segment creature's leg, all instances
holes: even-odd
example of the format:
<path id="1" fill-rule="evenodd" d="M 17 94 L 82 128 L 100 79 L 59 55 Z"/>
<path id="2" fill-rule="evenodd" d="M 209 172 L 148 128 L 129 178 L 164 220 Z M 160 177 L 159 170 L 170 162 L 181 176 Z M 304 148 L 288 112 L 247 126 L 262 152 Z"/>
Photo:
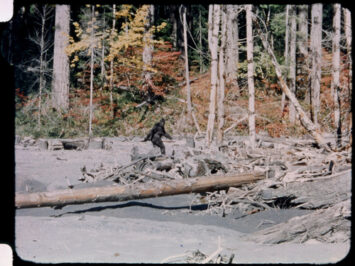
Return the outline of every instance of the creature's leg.
<path id="1" fill-rule="evenodd" d="M 160 149 L 162 154 L 165 155 L 165 147 L 160 137 L 155 135 L 152 140 L 152 142 L 154 146 L 158 146 Z"/>

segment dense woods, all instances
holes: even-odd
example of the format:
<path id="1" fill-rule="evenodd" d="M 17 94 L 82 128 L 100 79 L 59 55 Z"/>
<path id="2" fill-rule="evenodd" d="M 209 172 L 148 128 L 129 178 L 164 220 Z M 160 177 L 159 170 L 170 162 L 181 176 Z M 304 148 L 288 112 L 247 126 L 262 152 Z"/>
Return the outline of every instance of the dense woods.
<path id="1" fill-rule="evenodd" d="M 351 103 L 352 91 L 351 18 L 350 11 L 339 4 L 279 5 L 132 5 L 125 4 L 81 5 L 27 4 L 23 6 L 15 6 L 13 19 L 6 24 L 1 36 L 1 54 L 14 69 L 16 114 L 15 118 L 16 134 L 37 137 L 67 138 L 81 136 L 98 136 L 143 135 L 162 117 L 166 118 L 168 131 L 174 134 L 195 134 L 204 136 L 207 147 L 213 143 L 222 144 L 226 134 L 248 135 L 251 147 L 255 146 L 256 139 L 255 134 L 266 132 L 273 137 L 311 134 L 319 144 L 329 150 L 322 136 L 327 133 L 337 136 L 338 149 L 348 143 L 352 132 L 352 116 Z"/>

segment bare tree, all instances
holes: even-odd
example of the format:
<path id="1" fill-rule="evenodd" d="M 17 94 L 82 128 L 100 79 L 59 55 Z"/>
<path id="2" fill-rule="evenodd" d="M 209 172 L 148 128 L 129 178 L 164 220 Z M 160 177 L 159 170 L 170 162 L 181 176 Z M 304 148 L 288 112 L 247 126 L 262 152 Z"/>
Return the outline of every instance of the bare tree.
<path id="1" fill-rule="evenodd" d="M 290 30 L 289 61 L 289 86 L 291 91 L 295 94 L 296 90 L 296 25 L 296 10 L 294 5 L 293 4 L 290 8 Z M 294 123 L 296 114 L 294 104 L 293 106 L 292 101 L 289 106 L 289 119 L 291 123 Z"/>
<path id="2" fill-rule="evenodd" d="M 39 50 L 39 58 L 35 58 L 31 61 L 30 66 L 25 67 L 27 72 L 32 72 L 38 77 L 35 82 L 35 84 L 38 84 L 38 118 L 37 116 L 38 127 L 42 126 L 41 125 L 42 101 L 42 96 L 46 85 L 47 77 L 53 73 L 49 67 L 49 62 L 53 59 L 48 57 L 48 51 L 53 46 L 52 42 L 48 40 L 48 20 L 52 17 L 53 13 L 53 8 L 48 5 L 38 6 L 40 5 L 33 5 L 35 20 L 36 25 L 38 25 L 40 29 L 35 31 L 29 38 L 35 46 L 37 46 Z"/>
<path id="3" fill-rule="evenodd" d="M 311 93 L 312 107 L 311 109 L 312 119 L 315 124 L 318 124 L 318 114 L 320 107 L 320 90 L 321 68 L 321 63 L 322 57 L 321 59 L 322 39 L 322 12 L 323 8 L 322 4 L 312 4 L 312 17 L 311 40 L 311 49 L 310 47 L 311 53 L 312 64 L 311 73 Z"/>
<path id="4" fill-rule="evenodd" d="M 338 145 L 341 146 L 341 130 L 340 107 L 340 99 L 339 95 L 340 91 L 340 35 L 341 13 L 341 4 L 333 4 L 334 11 L 333 22 L 333 27 L 332 50 L 332 76 L 331 89 L 331 93 L 333 97 L 334 111 L 334 125 L 337 129 Z"/>
<path id="5" fill-rule="evenodd" d="M 105 46 L 105 42 L 106 36 L 102 38 L 101 43 L 101 74 L 100 72 L 101 80 L 101 86 L 100 90 L 102 90 L 104 86 L 105 80 Z M 102 21 L 102 25 L 104 29 L 105 27 L 106 21 L 105 8 L 103 10 Z"/>
<path id="6" fill-rule="evenodd" d="M 248 72 L 248 77 L 249 99 L 249 131 L 250 145 L 253 150 L 255 147 L 256 134 L 255 129 L 255 105 L 254 101 L 255 96 L 254 79 L 254 72 L 253 51 L 254 47 L 253 42 L 253 36 L 252 29 L 253 31 L 252 22 L 252 15 L 253 17 L 252 9 L 252 5 L 246 5 L 246 16 L 247 46 L 247 50 Z"/>
<path id="7" fill-rule="evenodd" d="M 224 115 L 224 108 L 225 86 L 225 66 L 226 62 L 225 57 L 226 41 L 227 29 L 226 31 L 227 25 L 227 7 L 224 5 L 222 5 L 221 10 L 221 43 L 219 49 L 219 74 L 218 72 L 219 78 L 219 85 L 217 91 L 217 137 L 216 139 L 217 145 L 221 145 L 223 141 L 223 137 Z"/>
<path id="8" fill-rule="evenodd" d="M 226 81 L 232 83 L 237 89 L 237 93 L 239 93 L 237 78 L 237 66 L 239 59 L 238 43 L 239 39 L 238 34 L 239 29 L 238 28 L 238 5 L 226 5 L 226 38 L 225 69 Z"/>
<path id="9" fill-rule="evenodd" d="M 286 5 L 285 16 L 285 47 L 284 54 L 286 69 L 285 74 L 285 78 L 286 82 L 288 80 L 289 70 L 289 27 L 289 13 L 290 5 Z M 281 115 L 284 111 L 286 99 L 285 94 L 286 93 L 282 92 L 281 107 Z"/>
<path id="10" fill-rule="evenodd" d="M 310 87 L 308 84 L 308 72 L 309 68 L 308 51 L 308 5 L 299 5 L 298 8 L 298 18 L 297 22 L 298 26 L 298 33 L 297 37 L 298 39 L 297 43 L 299 52 L 298 57 L 299 66 L 297 66 L 299 73 L 300 81 L 297 86 L 301 89 L 305 91 L 305 101 L 310 104 Z"/>
<path id="11" fill-rule="evenodd" d="M 216 95 L 218 79 L 218 36 L 220 20 L 220 5 L 209 5 L 208 29 L 208 37 L 209 49 L 211 53 L 211 87 L 209 108 L 209 112 L 207 128 L 206 133 L 206 145 L 210 146 L 212 139 L 215 119 L 216 99 Z"/>
<path id="12" fill-rule="evenodd" d="M 70 5 L 56 5 L 55 18 L 55 26 L 54 49 L 53 74 L 52 85 L 52 94 L 53 106 L 58 109 L 68 110 L 69 105 L 69 60 L 65 50 L 69 43 L 69 33 L 70 11 Z"/>
<path id="13" fill-rule="evenodd" d="M 347 86 L 348 88 L 348 92 L 349 102 L 352 103 L 352 87 L 353 89 L 352 82 L 352 33 L 351 14 L 348 8 L 343 8 L 344 20 L 344 30 L 346 42 L 347 58 L 349 66 L 348 82 Z M 348 131 L 351 132 L 352 130 L 352 104 L 350 104 L 350 107 L 348 113 L 350 116 L 349 122 L 350 121 L 348 128 Z M 349 136 L 349 142 L 351 146 L 352 144 L 352 134 L 350 133 Z"/>
<path id="14" fill-rule="evenodd" d="M 187 32 L 186 13 L 186 7 L 180 6 L 180 12 L 182 8 L 183 22 L 184 41 L 185 61 L 185 76 L 186 82 L 187 102 L 188 116 L 193 119 L 196 128 L 199 134 L 201 134 L 200 128 L 197 121 L 192 108 L 191 96 L 191 92 L 189 74 L 188 52 L 187 36 Z"/>
<path id="15" fill-rule="evenodd" d="M 89 136 L 92 136 L 92 128 L 93 108 L 93 82 L 94 76 L 93 72 L 94 66 L 94 47 L 95 45 L 94 40 L 95 32 L 94 34 L 95 28 L 95 6 L 91 4 L 91 29 L 90 34 L 91 32 L 90 43 L 90 56 L 91 54 L 90 61 L 90 101 L 89 106 L 90 110 L 89 115 Z"/>
<path id="16" fill-rule="evenodd" d="M 113 84 L 114 72 L 113 68 L 114 60 L 113 56 L 110 60 L 110 78 L 109 82 L 110 98 L 110 106 L 111 114 L 112 118 L 114 116 L 113 103 Z M 115 32 L 116 20 L 116 4 L 113 4 L 112 11 L 113 18 L 112 21 L 112 27 L 110 37 L 110 45 L 112 45 L 113 40 Z"/>
<path id="17" fill-rule="evenodd" d="M 343 8 L 344 20 L 344 30 L 346 42 L 347 56 L 347 58 L 349 66 L 349 70 L 348 87 L 350 102 L 352 98 L 352 33 L 351 14 L 348 8 Z"/>
<path id="18" fill-rule="evenodd" d="M 149 5 L 148 7 L 148 11 L 146 19 L 146 22 L 144 26 L 144 32 L 143 41 L 144 45 L 143 52 L 143 59 L 144 67 L 143 71 L 144 79 L 147 84 L 150 84 L 152 78 L 151 73 L 147 68 L 151 66 L 152 62 L 153 48 L 153 38 L 150 31 L 149 31 L 153 24 L 154 14 L 154 5 Z"/>
<path id="19" fill-rule="evenodd" d="M 314 138 L 320 147 L 327 151 L 331 151 L 325 140 L 322 136 L 319 126 L 311 121 L 306 114 L 297 100 L 294 94 L 290 90 L 282 75 L 281 69 L 278 63 L 271 47 L 267 40 L 266 34 L 262 33 L 263 32 L 258 28 L 258 35 L 260 36 L 263 45 L 266 51 L 269 55 L 271 59 L 272 64 L 274 65 L 276 74 L 280 83 L 281 88 L 288 98 L 294 105 L 299 118 L 301 123 L 304 127 Z"/>

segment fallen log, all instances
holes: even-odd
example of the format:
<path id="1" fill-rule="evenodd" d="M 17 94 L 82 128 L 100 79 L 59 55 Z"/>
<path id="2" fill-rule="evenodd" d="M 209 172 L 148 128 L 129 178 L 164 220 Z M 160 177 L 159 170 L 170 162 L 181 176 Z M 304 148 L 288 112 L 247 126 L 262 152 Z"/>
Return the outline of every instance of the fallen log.
<path id="1" fill-rule="evenodd" d="M 121 201 L 147 198 L 190 193 L 196 193 L 210 191 L 232 187 L 240 186 L 244 184 L 253 182 L 265 178 L 265 173 L 261 172 L 256 172 L 252 173 L 240 174 L 226 176 L 222 175 L 208 176 L 191 179 L 175 180 L 171 180 L 163 182 L 150 183 L 139 185 L 138 184 L 121 186 L 114 185 L 105 187 L 97 187 L 77 189 L 68 189 L 48 192 L 32 193 L 27 194 L 23 193 L 16 193 L 15 200 L 15 204 L 16 208 L 25 208 L 51 206 L 62 206 L 70 204 L 80 204 L 92 202 Z"/>

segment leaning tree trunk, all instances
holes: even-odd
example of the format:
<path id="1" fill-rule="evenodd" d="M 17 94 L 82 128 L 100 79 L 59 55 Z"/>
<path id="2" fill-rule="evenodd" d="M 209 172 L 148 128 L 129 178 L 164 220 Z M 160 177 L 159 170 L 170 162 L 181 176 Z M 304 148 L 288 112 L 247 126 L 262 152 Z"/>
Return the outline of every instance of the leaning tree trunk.
<path id="1" fill-rule="evenodd" d="M 218 72 L 217 74 L 218 68 L 218 36 L 220 20 L 220 5 L 210 5 L 209 9 L 208 28 L 208 39 L 209 47 L 211 54 L 211 88 L 210 97 L 209 112 L 207 128 L 206 135 L 206 142 L 207 146 L 210 146 L 212 139 L 215 120 L 216 102 L 216 96 L 218 77 Z"/>
<path id="2" fill-rule="evenodd" d="M 253 50 L 253 42 L 252 29 L 253 31 L 252 24 L 252 5 L 246 5 L 246 10 L 247 44 L 247 50 L 248 72 L 248 78 L 249 100 L 249 131 L 250 145 L 253 150 L 255 147 L 256 134 L 255 131 L 255 98 L 254 77 L 254 73 Z"/>
<path id="3" fill-rule="evenodd" d="M 322 4 L 312 4 L 312 17 L 311 40 L 311 55 L 312 59 L 311 78 L 311 98 L 312 102 L 311 111 L 313 121 L 317 126 L 318 122 L 318 115 L 320 108 L 320 90 L 321 68 L 321 63 L 322 59 L 321 55 L 322 43 L 321 44 L 322 38 Z"/>
<path id="4" fill-rule="evenodd" d="M 340 106 L 340 99 L 339 95 L 340 91 L 340 35 L 341 13 L 341 4 L 334 4 L 333 29 L 332 52 L 333 52 L 332 59 L 332 73 L 331 92 L 333 96 L 334 112 L 334 125 L 337 129 L 337 143 L 340 148 L 341 144 L 341 129 Z"/>
<path id="5" fill-rule="evenodd" d="M 259 29 L 258 34 L 262 41 L 263 46 L 269 55 L 273 64 L 275 68 L 276 74 L 279 80 L 282 90 L 295 107 L 297 113 L 301 123 L 308 132 L 313 136 L 315 140 L 321 148 L 323 148 L 327 151 L 331 151 L 329 147 L 326 142 L 322 136 L 318 125 L 312 122 L 308 117 L 297 100 L 294 94 L 290 90 L 284 79 L 283 80 L 281 69 L 271 48 L 267 40 L 265 35 Z"/>
<path id="6" fill-rule="evenodd" d="M 56 5 L 55 18 L 55 28 L 54 45 L 53 68 L 52 91 L 52 99 L 53 105 L 56 109 L 61 110 L 67 110 L 69 106 L 69 60 L 67 55 L 65 49 L 69 44 L 69 34 L 70 26 L 69 28 L 70 18 L 70 5 Z"/>

